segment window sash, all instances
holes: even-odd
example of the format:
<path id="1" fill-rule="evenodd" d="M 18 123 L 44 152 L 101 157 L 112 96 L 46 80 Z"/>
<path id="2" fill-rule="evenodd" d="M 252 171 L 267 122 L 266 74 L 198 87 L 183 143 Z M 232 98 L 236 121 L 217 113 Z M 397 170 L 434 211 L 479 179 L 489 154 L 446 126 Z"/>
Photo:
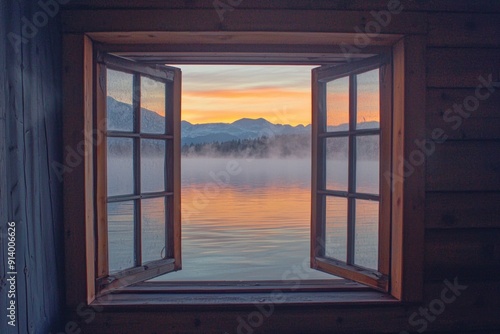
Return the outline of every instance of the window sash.
<path id="1" fill-rule="evenodd" d="M 311 267 L 325 272 L 362 283 L 385 292 L 389 291 L 390 256 L 391 196 L 390 186 L 383 177 L 384 173 L 391 170 L 391 163 L 392 139 L 391 135 L 392 117 L 392 68 L 389 56 L 384 54 L 345 65 L 335 66 L 323 66 L 312 70 L 312 82 L 313 111 L 312 120 L 312 191 L 311 248 Z M 355 199 L 362 199 L 378 201 L 379 205 L 378 244 L 378 270 L 369 269 L 354 264 L 355 226 Z M 380 125 L 378 129 L 356 129 L 356 110 L 357 88 L 356 75 L 379 68 L 380 110 Z M 379 195 L 356 192 L 356 138 L 364 135 L 378 135 L 380 155 L 379 160 Z M 347 251 L 346 262 L 326 256 L 326 200 L 329 196 L 347 199 Z M 327 91 L 326 87 L 328 82 L 349 76 L 349 130 L 328 133 L 326 121 L 327 117 L 326 101 Z M 326 190 L 326 138 L 348 138 L 348 191 Z"/>
<path id="2" fill-rule="evenodd" d="M 97 228 L 96 249 L 97 258 L 96 269 L 96 290 L 98 294 L 107 292 L 158 276 L 172 271 L 181 270 L 180 199 L 180 113 L 181 73 L 179 69 L 160 65 L 150 66 L 100 52 L 97 56 L 96 69 L 97 79 L 95 93 L 96 126 L 101 139 L 96 150 L 96 163 L 95 172 L 97 176 L 96 187 Z M 107 204 L 129 201 L 135 202 L 134 219 L 134 266 L 113 273 L 109 272 L 108 249 L 108 226 Z M 132 99 L 133 117 L 133 128 L 132 132 L 124 131 L 107 130 L 106 123 L 107 73 L 108 69 L 129 73 L 133 75 Z M 133 140 L 133 193 L 121 195 L 107 196 L 107 138 L 128 138 Z M 154 260 L 146 263 L 142 263 L 142 225 L 141 200 L 161 197 L 165 204 L 165 255 L 163 259 Z M 141 77 L 150 78 L 165 84 L 165 130 L 163 134 L 141 133 Z M 141 143 L 143 139 L 153 139 L 163 142 L 165 146 L 164 167 L 164 191 L 146 192 L 141 189 Z"/>

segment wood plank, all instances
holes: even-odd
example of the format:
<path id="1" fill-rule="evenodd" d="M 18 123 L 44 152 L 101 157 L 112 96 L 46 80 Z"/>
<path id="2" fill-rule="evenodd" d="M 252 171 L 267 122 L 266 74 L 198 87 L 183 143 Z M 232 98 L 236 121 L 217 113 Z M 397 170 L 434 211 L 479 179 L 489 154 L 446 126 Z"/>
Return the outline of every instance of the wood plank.
<path id="1" fill-rule="evenodd" d="M 380 136 L 380 171 L 379 182 L 380 186 L 379 219 L 379 252 L 378 259 L 379 271 L 385 275 L 390 276 L 391 259 L 391 235 L 392 217 L 391 213 L 392 207 L 392 184 L 385 179 L 385 175 L 391 172 L 392 168 L 392 153 L 393 127 L 392 123 L 393 115 L 393 71 L 392 73 L 393 66 L 392 62 L 384 65 L 380 68 Z"/>
<path id="2" fill-rule="evenodd" d="M 480 77 L 487 79 L 491 74 L 493 81 L 498 82 L 500 74 L 499 72 L 500 64 L 500 48 L 485 48 L 481 49 L 467 48 L 430 48 L 427 52 L 427 84 L 429 88 L 475 88 L 481 84 Z"/>
<path id="3" fill-rule="evenodd" d="M 17 172 L 24 175 L 22 186 L 25 192 L 24 201 L 25 220 L 18 223 L 25 228 L 26 238 L 19 255 L 24 257 L 25 282 L 19 281 L 19 286 L 25 284 L 27 297 L 22 303 L 26 303 L 26 312 L 28 317 L 26 324 L 28 332 L 47 331 L 52 327 L 51 318 L 61 313 L 62 309 L 61 300 L 63 294 L 60 287 L 64 280 L 61 274 L 63 256 L 61 207 L 57 203 L 62 200 L 62 186 L 51 165 L 60 159 L 61 151 L 60 127 L 61 123 L 60 102 L 60 36 L 58 23 L 51 20 L 44 28 L 38 31 L 36 37 L 22 45 L 22 52 L 15 57 L 22 57 L 22 102 L 23 110 L 22 117 L 16 116 L 22 125 L 22 130 L 16 135 L 22 139 L 22 164 Z M 22 14 L 26 17 L 33 17 L 39 10 L 36 5 L 25 2 Z M 23 264 L 19 264 L 18 271 L 22 268 Z"/>
<path id="4" fill-rule="evenodd" d="M 94 93 L 95 99 L 94 103 L 95 107 L 95 129 L 97 129 L 96 148 L 96 166 L 95 170 L 96 194 L 96 230 L 97 236 L 96 278 L 104 277 L 108 275 L 108 228 L 107 221 L 108 217 L 107 210 L 107 144 L 105 136 L 107 126 L 106 121 L 107 74 L 105 65 L 97 63 L 95 71 L 95 78 Z"/>
<path id="5" fill-rule="evenodd" d="M 426 234 L 425 253 L 425 276 L 426 280 L 441 280 L 452 277 L 458 277 L 462 280 L 479 281 L 497 281 L 500 274 L 500 248 L 498 240 L 500 240 L 500 229 L 497 228 L 493 229 L 449 229 L 427 230 Z"/>
<path id="6" fill-rule="evenodd" d="M 221 49 L 211 50 L 215 52 L 224 52 L 224 46 L 232 45 L 236 45 L 240 48 L 256 47 L 265 45 L 265 49 L 270 51 L 275 50 L 280 50 L 284 53 L 284 48 L 290 45 L 319 45 L 333 47 L 334 44 L 345 43 L 354 45 L 355 32 L 353 31 L 347 33 L 329 32 L 291 32 L 253 31 L 236 32 L 228 31 L 162 31 L 112 32 L 93 32 L 88 35 L 94 40 L 102 43 L 123 45 L 124 44 L 149 44 L 151 49 L 148 51 L 154 51 L 158 44 L 167 44 L 175 46 L 188 48 L 197 45 L 204 45 L 217 46 Z M 399 35 L 385 34 L 372 39 L 369 46 L 387 46 L 391 45 L 399 39 Z M 193 50 L 185 49 L 180 51 L 188 52 Z"/>
<path id="7" fill-rule="evenodd" d="M 427 156 L 426 177 L 426 187 L 427 191 L 500 191 L 500 141 L 479 141 L 449 142 L 435 145 L 435 151 Z"/>
<path id="8" fill-rule="evenodd" d="M 463 193 L 439 192 L 435 193 L 431 192 L 426 194 L 426 205 L 425 209 L 426 215 L 426 228 L 429 229 L 443 228 L 447 229 L 466 228 L 489 228 L 500 227 L 500 193 L 492 192 L 467 192 Z"/>
<path id="9" fill-rule="evenodd" d="M 168 203 L 172 206 L 169 209 L 169 215 L 170 223 L 168 227 L 171 236 L 167 236 L 167 242 L 174 245 L 167 245 L 175 260 L 174 266 L 176 271 L 182 269 L 182 233 L 181 200 L 182 196 L 181 175 L 181 120 L 182 106 L 181 102 L 182 98 L 182 73 L 181 69 L 175 69 L 174 79 L 170 98 L 171 102 L 170 106 L 171 115 L 167 125 L 167 130 L 170 126 L 171 134 L 173 135 L 172 146 L 170 153 L 172 161 L 167 162 L 172 169 L 172 173 L 168 175 L 170 184 L 172 184 L 173 197 Z"/>
<path id="10" fill-rule="evenodd" d="M 212 307 L 212 309 L 188 308 L 184 306 L 168 311 L 154 311 L 116 312 L 112 313 L 104 312 L 97 313 L 94 321 L 89 324 L 82 323 L 84 333 L 114 333 L 118 331 L 123 334 L 143 332 L 175 332 L 182 328 L 184 333 L 238 333 L 238 327 L 241 333 L 346 333 L 383 332 L 389 329 L 400 330 L 405 328 L 408 318 L 405 313 L 403 307 L 392 307 L 372 308 L 364 306 L 358 306 L 349 308 L 327 307 L 323 305 L 319 307 L 284 307 L 279 304 L 271 305 L 261 302 L 262 309 L 268 316 L 264 315 L 255 305 L 247 307 Z M 256 318 L 251 321 L 255 326 L 248 325 L 248 318 L 251 314 Z"/>
<path id="11" fill-rule="evenodd" d="M 195 31 L 208 32 L 213 31 L 242 32 L 251 31 L 288 32 L 322 32 L 355 33 L 355 27 L 363 27 L 371 13 L 365 11 L 356 12 L 350 11 L 344 11 L 306 10 L 302 11 L 292 10 L 236 10 L 225 16 L 222 23 L 215 9 L 181 10 L 172 9 L 168 10 L 159 9 L 155 10 L 138 9 L 132 10 L 115 9 L 117 10 L 70 10 L 64 11 L 62 16 L 63 32 L 70 33 L 97 32 L 114 32 Z M 392 16 L 391 23 L 384 27 L 382 33 L 387 34 L 424 34 L 426 30 L 425 14 L 403 12 Z"/>
<path id="12" fill-rule="evenodd" d="M 93 195 L 93 183 L 92 172 L 93 168 L 92 145 L 86 142 L 86 136 L 91 136 L 92 124 L 93 91 L 92 68 L 92 49 L 90 40 L 82 35 L 64 35 L 63 40 L 63 112 L 63 133 L 65 152 L 63 159 L 64 163 L 71 167 L 64 175 L 64 208 L 65 218 L 64 227 L 65 245 L 66 291 L 66 304 L 70 307 L 75 307 L 82 302 L 92 302 L 95 293 L 94 252 L 93 242 L 94 238 Z M 86 143 L 84 149 L 87 154 L 75 158 L 70 156 L 70 152 L 77 152 L 77 146 Z"/>
<path id="13" fill-rule="evenodd" d="M 315 1 L 303 0 L 286 1 L 278 0 L 253 0 L 251 1 L 233 1 L 235 9 L 320 9 L 343 10 L 369 10 L 386 9 L 388 4 L 387 0 L 372 0 L 368 2 L 364 0 L 336 1 L 326 0 L 313 0 Z M 73 0 L 66 5 L 67 8 L 140 8 L 163 9 L 188 9 L 197 8 L 214 9 L 214 3 L 210 0 L 171 0 L 167 1 L 157 0 L 143 0 L 139 1 L 127 0 L 109 0 L 104 2 L 97 0 Z M 437 1 L 417 2 L 409 0 L 402 0 L 401 2 L 404 10 L 408 11 L 451 12 L 481 12 L 485 13 L 494 12 L 500 12 L 500 5 L 496 1 L 486 0 L 466 1 L 468 0 L 443 0 Z M 232 2 L 226 1 L 222 3 L 230 4 Z"/>
<path id="14" fill-rule="evenodd" d="M 393 136 L 393 163 L 392 226 L 391 274 L 391 294 L 397 298 L 406 301 L 419 301 L 422 297 L 423 275 L 418 273 L 423 273 L 423 255 L 421 251 L 424 244 L 424 226 L 425 170 L 423 162 L 414 168 L 412 174 L 405 177 L 404 168 L 402 161 L 409 158 L 416 148 L 416 141 L 421 140 L 425 137 L 425 120 L 422 116 L 425 109 L 425 40 L 417 36 L 410 36 L 403 39 L 395 45 L 393 56 L 394 69 Z"/>
<path id="15" fill-rule="evenodd" d="M 492 93 L 484 89 L 477 91 L 474 89 L 428 89 L 427 94 L 426 122 L 427 124 L 427 138 L 431 140 L 433 131 L 441 131 L 436 129 L 442 129 L 447 140 L 500 139 L 500 93 L 498 88 Z M 465 103 L 470 103 L 471 99 L 478 96 L 482 98 L 477 100 L 477 105 L 471 105 L 470 111 L 464 108 Z M 461 113 L 454 111 L 457 106 L 461 106 Z"/>
<path id="16" fill-rule="evenodd" d="M 87 325 L 78 319 L 82 323 L 84 332 L 114 333 L 118 331 L 122 333 L 149 332 L 169 332 L 182 331 L 188 333 L 333 333 L 399 333 L 403 330 L 414 332 L 422 327 L 409 320 L 415 311 L 418 316 L 420 307 L 435 307 L 434 300 L 440 300 L 442 291 L 446 287 L 443 281 L 426 286 L 425 303 L 414 305 L 353 305 L 346 305 L 338 295 L 337 303 L 324 303 L 320 306 L 308 305 L 295 306 L 279 301 L 272 303 L 273 297 L 268 294 L 261 297 L 240 295 L 231 297 L 227 299 L 246 301 L 249 305 L 192 306 L 188 305 L 179 306 L 137 305 L 132 306 L 133 311 L 128 311 L 126 307 L 116 307 L 107 311 L 96 305 L 96 319 Z M 485 333 L 500 326 L 500 319 L 495 315 L 499 313 L 500 305 L 494 295 L 487 295 L 488 291 L 498 291 L 498 284 L 471 283 L 467 281 L 467 287 L 454 302 L 445 305 L 445 311 L 432 321 L 427 322 L 429 332 L 437 333 L 441 331 L 451 333 L 472 332 Z M 189 297 L 188 300 L 202 302 L 211 296 L 199 296 L 199 298 Z M 298 299 L 312 297 L 312 295 L 290 297 L 278 293 L 283 299 L 288 298 Z M 251 300 L 257 297 L 260 302 L 252 304 Z M 329 297 L 322 292 L 321 301 Z M 161 296 L 153 295 L 154 300 L 161 299 Z M 135 300 L 134 296 L 130 296 L 127 300 Z M 451 298 L 448 292 L 444 297 Z M 419 316 L 413 320 L 424 318 Z"/>
<path id="17" fill-rule="evenodd" d="M 500 22 L 500 14 L 474 14 L 468 13 L 464 14 L 452 13 L 434 13 L 428 15 L 429 25 L 428 46 L 437 47 L 500 47 L 500 25 L 497 23 Z"/>

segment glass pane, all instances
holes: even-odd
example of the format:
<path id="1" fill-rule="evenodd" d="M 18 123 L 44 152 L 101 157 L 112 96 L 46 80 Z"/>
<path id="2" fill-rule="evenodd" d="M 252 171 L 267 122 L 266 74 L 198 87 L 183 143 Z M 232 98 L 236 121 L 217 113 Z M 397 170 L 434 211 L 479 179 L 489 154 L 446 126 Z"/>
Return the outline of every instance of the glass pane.
<path id="1" fill-rule="evenodd" d="M 327 83 L 327 96 L 326 100 L 327 108 L 327 130 L 328 132 L 348 130 L 349 118 L 349 77 L 343 77 Z"/>
<path id="2" fill-rule="evenodd" d="M 142 218 L 142 260 L 143 264 L 147 262 L 162 259 L 165 255 L 166 236 L 165 233 L 165 197 L 160 198 L 146 199 L 142 200 L 141 212 Z"/>
<path id="3" fill-rule="evenodd" d="M 123 131 L 133 131 L 133 80 L 133 75 L 128 73 L 107 69 L 107 108 L 106 113 L 108 130 Z"/>
<path id="4" fill-rule="evenodd" d="M 165 83 L 143 76 L 141 78 L 141 132 L 150 133 L 156 133 L 161 134 L 165 133 Z"/>
<path id="5" fill-rule="evenodd" d="M 108 221 L 108 252 L 109 272 L 111 273 L 136 266 L 135 265 L 134 238 L 134 201 L 127 201 L 125 202 L 109 203 L 107 207 Z"/>
<path id="6" fill-rule="evenodd" d="M 333 197 L 330 196 L 326 198 L 326 206 L 325 210 L 326 214 L 325 221 L 325 254 L 327 257 L 334 258 L 338 260 L 346 262 L 347 260 L 347 198 Z"/>
<path id="7" fill-rule="evenodd" d="M 356 212 L 355 217 L 355 241 L 354 264 L 362 266 L 371 269 L 378 270 L 378 243 L 379 237 L 378 233 L 379 221 L 379 201 L 357 200 L 355 202 L 355 208 Z"/>
<path id="8" fill-rule="evenodd" d="M 326 138 L 326 189 L 331 190 L 348 191 L 348 137 L 339 137 L 337 138 Z"/>
<path id="9" fill-rule="evenodd" d="M 127 138 L 119 138 L 107 137 L 107 188 L 108 196 L 124 195 L 129 194 L 133 194 L 134 190 L 133 157 L 133 139 Z"/>
<path id="10" fill-rule="evenodd" d="M 379 194 L 379 161 L 380 157 L 379 150 L 379 135 L 372 135 L 370 136 L 357 136 L 356 141 L 356 191 L 362 193 Z"/>
<path id="11" fill-rule="evenodd" d="M 374 70 L 357 75 L 357 120 L 356 129 L 379 128 L 380 116 L 380 102 L 379 79 L 379 69 Z"/>
<path id="12" fill-rule="evenodd" d="M 159 140 L 141 139 L 141 192 L 154 192 L 165 191 L 165 140 Z"/>

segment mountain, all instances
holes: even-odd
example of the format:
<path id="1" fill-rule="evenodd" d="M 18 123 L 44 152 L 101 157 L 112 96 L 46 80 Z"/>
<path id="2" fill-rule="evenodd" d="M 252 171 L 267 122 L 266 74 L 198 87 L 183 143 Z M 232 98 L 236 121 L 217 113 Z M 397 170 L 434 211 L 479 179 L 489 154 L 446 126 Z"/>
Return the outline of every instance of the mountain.
<path id="1" fill-rule="evenodd" d="M 181 121 L 181 140 L 183 145 L 229 141 L 233 140 L 254 139 L 261 137 L 273 137 L 278 135 L 295 134 L 310 134 L 310 125 L 306 126 L 300 125 L 295 126 L 280 124 L 273 124 L 263 118 L 253 119 L 247 118 L 243 118 L 231 123 L 217 123 L 193 124 L 187 121 Z M 108 123 L 108 130 L 131 131 L 133 126 L 133 110 L 132 105 L 118 101 L 111 97 L 107 97 Z M 141 108 L 141 131 L 151 133 L 159 133 L 163 132 L 164 126 L 164 117 L 149 109 Z"/>
<path id="2" fill-rule="evenodd" d="M 293 134 L 310 134 L 310 126 L 305 126 L 301 125 L 295 126 L 279 124 L 274 124 L 262 118 L 255 119 L 243 118 L 231 123 L 219 123 L 193 124 L 186 121 L 182 121 L 181 129 L 182 137 L 182 144 L 185 145 L 205 143 L 216 142 L 222 142 L 234 140 L 254 139 L 262 137 L 266 137 L 270 138 L 278 135 Z"/>
<path id="3" fill-rule="evenodd" d="M 286 124 L 274 124 L 263 118 L 254 119 L 243 118 L 231 123 L 217 123 L 193 124 L 187 121 L 181 121 L 181 142 L 184 153 L 204 154 L 203 152 L 222 154 L 243 154 L 255 156 L 261 156 L 275 153 L 281 157 L 300 152 L 310 154 L 311 125 L 300 125 L 294 126 Z M 109 97 L 107 101 L 108 119 L 108 129 L 113 130 L 131 131 L 133 122 L 132 106 Z M 163 133 L 165 125 L 165 118 L 153 111 L 142 108 L 141 113 L 141 131 L 149 133 Z M 378 157 L 378 136 L 361 136 L 358 143 L 358 153 L 361 158 L 374 159 Z M 347 140 L 336 140 L 327 141 L 327 151 L 336 156 L 343 157 L 347 156 Z M 110 141 L 111 151 L 122 154 L 131 148 L 126 148 L 119 142 Z M 348 131 L 348 124 L 341 124 L 336 126 L 328 126 L 328 131 Z M 361 129 L 378 127 L 378 122 L 363 122 L 357 126 Z M 151 147 L 151 152 L 161 152 L 165 150 L 160 147 Z M 150 143 L 148 145 L 159 145 Z"/>

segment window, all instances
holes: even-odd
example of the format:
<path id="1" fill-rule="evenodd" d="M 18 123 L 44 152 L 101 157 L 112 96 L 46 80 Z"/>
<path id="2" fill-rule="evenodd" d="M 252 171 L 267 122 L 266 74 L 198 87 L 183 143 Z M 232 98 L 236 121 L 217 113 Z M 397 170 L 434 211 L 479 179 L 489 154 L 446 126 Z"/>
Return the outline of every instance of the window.
<path id="1" fill-rule="evenodd" d="M 313 155 L 311 245 L 311 264 L 313 268 L 363 283 L 386 292 L 388 291 L 390 241 L 390 186 L 381 176 L 385 172 L 390 170 L 390 142 L 391 130 L 392 104 L 386 97 L 391 95 L 391 64 L 385 56 L 378 56 L 347 65 L 321 67 L 313 70 Z"/>
<path id="2" fill-rule="evenodd" d="M 97 120 L 103 120 L 106 144 L 98 146 L 97 155 L 98 231 L 97 236 L 98 272 L 96 288 L 98 292 L 106 292 L 164 274 L 181 268 L 180 209 L 180 105 L 180 69 L 160 65 L 148 66 L 107 54 L 99 55 L 98 70 Z M 380 181 L 381 170 L 390 169 L 390 164 L 381 165 L 383 161 L 390 161 L 390 150 L 381 149 L 380 144 L 390 132 L 391 105 L 380 97 L 390 91 L 390 63 L 385 57 L 377 56 L 346 65 L 325 66 L 313 69 L 313 146 L 312 220 L 311 267 L 388 292 L 390 214 L 381 210 L 386 201 L 385 183 Z M 147 106 L 165 118 L 148 119 L 143 111 Z M 162 233 L 155 233 L 150 225 L 162 223 Z M 148 155 L 159 157 L 152 162 Z M 388 82 L 381 86 L 382 79 Z"/>
<path id="3" fill-rule="evenodd" d="M 106 142 L 98 146 L 97 155 L 98 196 L 97 207 L 98 231 L 97 235 L 98 273 L 96 285 L 97 291 L 103 292 L 134 283 L 181 268 L 180 239 L 180 158 L 179 154 L 180 112 L 180 99 L 174 97 L 180 95 L 180 69 L 159 65 L 152 67 L 140 65 L 134 62 L 109 55 L 101 55 L 98 62 L 99 86 L 97 117 Z M 161 116 L 151 120 L 143 112 L 146 107 L 153 109 Z M 161 233 L 152 227 L 156 225 L 161 226 Z"/>
<path id="4" fill-rule="evenodd" d="M 387 52 L 391 54 L 392 67 L 379 58 L 380 84 L 380 104 L 382 113 L 392 102 L 392 137 L 385 135 L 384 116 L 380 114 L 380 157 L 386 157 L 389 149 L 390 160 L 380 159 L 380 174 L 395 175 L 389 197 L 382 186 L 388 181 L 380 182 L 379 201 L 380 224 L 379 229 L 378 268 L 368 268 L 340 262 L 330 251 L 321 252 L 322 242 L 314 238 L 312 244 L 312 262 L 319 270 L 340 271 L 346 266 L 353 273 L 361 269 L 358 278 L 383 290 L 383 280 L 376 279 L 377 275 L 390 273 L 388 296 L 397 301 L 418 301 L 422 299 L 424 226 L 423 208 L 425 197 L 425 164 L 416 166 L 411 175 L 404 178 L 404 163 L 419 146 L 415 142 L 425 139 L 425 126 L 422 112 L 425 108 L 425 37 L 418 35 L 382 35 L 361 52 L 349 55 L 351 63 L 345 64 L 346 57 L 334 43 L 353 42 L 356 34 L 303 32 L 299 33 L 267 32 L 208 32 L 200 35 L 196 45 L 191 45 L 194 34 L 180 31 L 168 31 L 146 36 L 136 25 L 125 31 L 129 33 L 110 32 L 107 26 L 97 28 L 86 23 L 87 15 L 80 26 L 67 21 L 74 30 L 66 29 L 63 40 L 63 75 L 64 140 L 65 152 L 64 161 L 70 163 L 71 169 L 64 174 L 65 256 L 67 306 L 74 310 L 83 301 L 90 304 L 96 300 L 96 279 L 112 281 L 104 288 L 108 290 L 156 276 L 146 263 L 139 270 L 144 276 L 109 275 L 109 269 L 103 257 L 108 255 L 96 235 L 107 233 L 99 203 L 107 203 L 107 193 L 102 189 L 106 182 L 96 170 L 106 170 L 104 150 L 88 142 L 88 138 L 96 135 L 95 142 L 101 143 L 106 96 L 102 88 L 107 84 L 97 79 L 105 69 L 102 58 L 94 68 L 96 52 L 110 52 L 136 61 L 127 61 L 127 67 L 111 68 L 119 72 L 144 74 L 142 68 L 149 73 L 148 78 L 155 79 L 150 70 L 157 67 L 142 65 L 148 63 L 176 63 L 169 60 L 187 63 L 224 63 L 282 64 L 344 63 L 344 76 L 362 73 L 355 70 L 362 64 L 363 58 Z M 173 104 L 180 106 L 180 77 L 173 77 Z M 322 216 L 313 218 L 312 232 L 321 237 Z M 78 149 L 81 153 L 81 163 L 73 163 L 72 153 Z M 316 193 L 329 190 L 316 183 Z M 326 83 L 335 79 L 334 75 L 322 77 Z M 315 197 L 327 196 L 337 199 L 343 199 L 326 193 Z M 390 232 L 386 219 L 390 210 Z M 324 31 L 332 30 L 329 23 L 323 27 Z M 382 239 L 390 233 L 390 242 Z M 249 45 L 241 48 L 242 39 Z M 370 298 L 365 295 L 353 300 Z M 336 303 L 337 299 L 333 298 L 328 303 Z M 106 20 L 92 20 L 97 24 Z M 353 132 L 351 138 L 361 135 Z M 344 30 L 352 28 L 350 22 Z M 147 45 L 154 38 L 155 44 Z M 102 131 L 95 134 L 96 127 Z M 105 313 L 102 320 L 111 314 Z M 367 71 L 373 70 L 372 63 Z M 384 260 L 390 257 L 390 264 Z M 173 143 L 176 138 L 174 129 Z M 331 71 L 325 68 L 319 71 Z"/>

